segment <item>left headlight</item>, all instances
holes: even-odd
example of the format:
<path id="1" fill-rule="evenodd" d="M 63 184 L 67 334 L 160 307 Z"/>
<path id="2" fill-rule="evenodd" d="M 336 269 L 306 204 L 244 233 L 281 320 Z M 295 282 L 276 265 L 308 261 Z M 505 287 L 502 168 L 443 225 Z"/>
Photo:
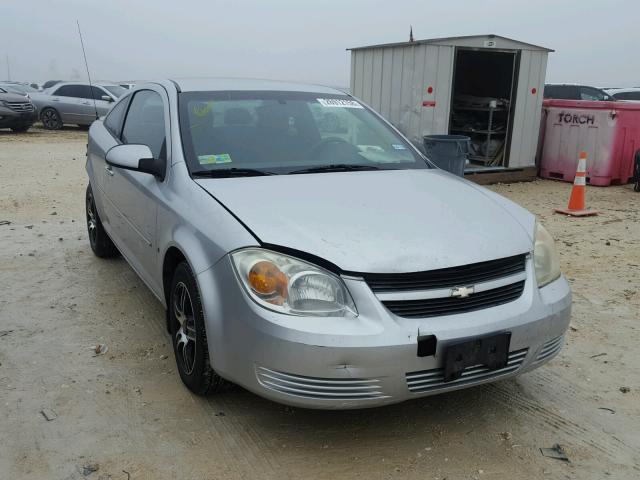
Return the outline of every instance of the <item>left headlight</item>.
<path id="1" fill-rule="evenodd" d="M 280 313 L 292 315 L 328 316 L 357 316 L 356 306 L 341 278 L 322 268 L 290 256 L 258 248 L 248 248 L 231 253 L 231 258 L 240 282 L 252 298 L 262 306 Z"/>
<path id="2" fill-rule="evenodd" d="M 556 249 L 554 240 L 545 228 L 538 222 L 536 222 L 535 232 L 534 255 L 534 262 L 536 278 L 538 287 L 542 287 L 557 279 L 561 274 L 559 257 Z"/>

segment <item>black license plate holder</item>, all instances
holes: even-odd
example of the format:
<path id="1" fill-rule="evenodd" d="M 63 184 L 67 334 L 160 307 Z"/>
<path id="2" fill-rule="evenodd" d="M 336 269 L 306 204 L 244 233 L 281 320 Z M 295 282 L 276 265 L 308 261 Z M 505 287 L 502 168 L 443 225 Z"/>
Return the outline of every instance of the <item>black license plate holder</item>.
<path id="1" fill-rule="evenodd" d="M 450 382 L 460 378 L 465 369 L 472 366 L 481 365 L 487 367 L 490 371 L 503 368 L 507 365 L 510 340 L 511 333 L 508 332 L 486 337 L 472 339 L 459 343 L 451 345 L 446 349 L 444 365 L 444 382 Z"/>

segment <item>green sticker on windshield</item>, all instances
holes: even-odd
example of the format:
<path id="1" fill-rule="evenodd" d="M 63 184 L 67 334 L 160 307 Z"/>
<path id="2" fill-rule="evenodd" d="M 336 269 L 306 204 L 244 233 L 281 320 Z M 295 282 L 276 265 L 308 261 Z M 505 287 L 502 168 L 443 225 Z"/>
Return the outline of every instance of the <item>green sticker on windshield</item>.
<path id="1" fill-rule="evenodd" d="M 226 154 L 208 155 L 199 155 L 198 160 L 201 165 L 214 164 L 220 164 L 231 163 L 232 160 L 229 154 L 225 153 Z"/>

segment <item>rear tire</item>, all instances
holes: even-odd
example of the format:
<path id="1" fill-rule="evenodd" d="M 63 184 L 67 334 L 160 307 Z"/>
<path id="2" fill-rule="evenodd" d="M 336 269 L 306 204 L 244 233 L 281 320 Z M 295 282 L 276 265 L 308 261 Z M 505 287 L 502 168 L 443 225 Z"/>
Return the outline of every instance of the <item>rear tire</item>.
<path id="1" fill-rule="evenodd" d="M 210 362 L 204 317 L 200 295 L 195 278 L 187 262 L 183 261 L 175 268 L 167 302 L 171 337 L 178 370 L 182 381 L 189 390 L 198 395 L 205 395 L 218 391 L 224 387 L 225 381 L 212 369 Z"/>
<path id="2" fill-rule="evenodd" d="M 40 115 L 41 120 L 45 129 L 50 130 L 57 130 L 62 128 L 63 124 L 60 116 L 58 112 L 54 108 L 48 107 L 43 109 Z"/>
<path id="3" fill-rule="evenodd" d="M 91 185 L 88 185 L 86 192 L 86 212 L 87 226 L 90 245 L 92 250 L 95 255 L 101 258 L 110 258 L 119 255 L 119 252 L 106 232 L 103 227 L 96 208 L 95 201 L 92 191 Z"/>

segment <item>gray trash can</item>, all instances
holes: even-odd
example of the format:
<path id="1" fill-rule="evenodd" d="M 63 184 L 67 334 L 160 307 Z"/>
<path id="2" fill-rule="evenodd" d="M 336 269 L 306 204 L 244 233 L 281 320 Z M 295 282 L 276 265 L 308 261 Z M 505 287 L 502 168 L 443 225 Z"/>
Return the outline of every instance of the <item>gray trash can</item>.
<path id="1" fill-rule="evenodd" d="M 426 156 L 435 164 L 440 168 L 462 177 L 464 176 L 464 171 L 470 146 L 470 137 L 461 135 L 426 135 L 423 139 Z"/>

